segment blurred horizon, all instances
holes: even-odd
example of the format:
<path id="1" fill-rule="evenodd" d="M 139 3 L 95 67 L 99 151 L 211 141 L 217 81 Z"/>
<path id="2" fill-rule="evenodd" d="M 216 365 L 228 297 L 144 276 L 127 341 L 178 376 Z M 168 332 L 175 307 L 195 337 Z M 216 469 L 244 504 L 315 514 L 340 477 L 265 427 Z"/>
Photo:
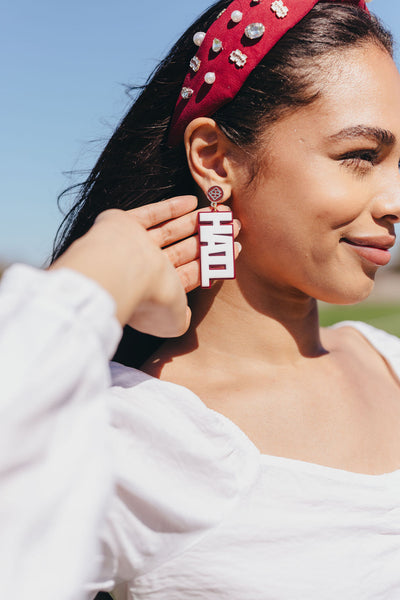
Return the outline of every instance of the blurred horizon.
<path id="1" fill-rule="evenodd" d="M 67 4 L 55 5 L 48 0 L 35 4 L 23 0 L 15 4 L 8 3 L 3 13 L 4 90 L 0 98 L 0 106 L 3 122 L 0 146 L 2 159 L 0 241 L 0 265 L 20 261 L 41 267 L 50 254 L 53 240 L 63 217 L 57 206 L 57 197 L 68 187 L 82 181 L 95 163 L 100 152 L 131 102 L 125 92 L 125 85 L 141 85 L 182 32 L 212 3 L 208 0 L 187 1 L 177 0 L 140 3 L 135 0 L 116 0 L 112 5 L 102 1 L 86 0 L 84 4 L 72 0 Z M 398 43 L 400 39 L 400 3 L 395 0 L 375 0 L 368 5 L 391 29 Z M 72 199 L 68 194 L 62 200 L 62 207 L 68 207 Z"/>

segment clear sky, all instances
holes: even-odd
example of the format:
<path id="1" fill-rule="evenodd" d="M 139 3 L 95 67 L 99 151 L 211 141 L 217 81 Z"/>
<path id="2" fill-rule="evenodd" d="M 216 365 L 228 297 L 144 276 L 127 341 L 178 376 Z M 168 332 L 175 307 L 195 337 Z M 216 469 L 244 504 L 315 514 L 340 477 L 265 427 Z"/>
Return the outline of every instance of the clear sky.
<path id="1" fill-rule="evenodd" d="M 93 165 L 100 151 L 129 104 L 123 84 L 141 84 L 177 38 L 198 15 L 211 4 L 211 0 L 112 0 L 70 0 L 66 3 L 20 0 L 14 3 L 8 2 L 2 11 L 1 51 L 3 84 L 0 96 L 1 131 L 0 142 L 1 165 L 0 192 L 1 213 L 0 224 L 0 263 L 20 260 L 36 265 L 42 264 L 50 252 L 53 238 L 62 217 L 57 206 L 57 195 L 67 187 L 84 179 L 82 173 Z M 400 0 L 375 0 L 368 5 L 392 30 L 396 39 L 400 41 Z"/>

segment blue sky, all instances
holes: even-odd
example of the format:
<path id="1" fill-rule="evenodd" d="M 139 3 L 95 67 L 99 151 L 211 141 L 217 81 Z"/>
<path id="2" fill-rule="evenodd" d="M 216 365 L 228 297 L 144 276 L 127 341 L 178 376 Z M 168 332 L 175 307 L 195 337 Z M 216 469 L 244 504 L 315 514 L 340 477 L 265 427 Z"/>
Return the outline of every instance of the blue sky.
<path id="1" fill-rule="evenodd" d="M 129 104 L 123 84 L 143 83 L 146 77 L 181 33 L 210 4 L 210 0 L 115 0 L 111 3 L 103 0 L 71 0 L 67 3 L 56 3 L 46 0 L 36 3 L 26 0 L 13 3 L 9 2 L 2 12 L 1 52 L 3 59 L 0 113 L 2 118 L 0 142 L 1 166 L 0 190 L 1 206 L 0 233 L 0 262 L 6 263 L 19 260 L 40 266 L 48 256 L 61 215 L 57 207 L 57 195 L 68 186 L 81 180 L 80 172 L 91 168 L 104 144 Z M 391 27 L 396 39 L 400 41 L 400 0 L 375 0 L 368 6 Z"/>

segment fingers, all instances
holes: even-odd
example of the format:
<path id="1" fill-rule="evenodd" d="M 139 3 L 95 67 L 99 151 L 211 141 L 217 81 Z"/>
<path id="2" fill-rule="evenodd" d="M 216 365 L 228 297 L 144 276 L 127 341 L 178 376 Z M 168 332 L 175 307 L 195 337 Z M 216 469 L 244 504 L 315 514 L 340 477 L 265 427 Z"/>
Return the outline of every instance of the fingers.
<path id="1" fill-rule="evenodd" d="M 198 211 L 195 211 L 170 221 L 158 227 L 149 230 L 149 233 L 156 244 L 161 248 L 168 246 L 195 234 L 197 230 Z"/>
<path id="2" fill-rule="evenodd" d="M 181 196 L 169 199 L 137 208 L 127 211 L 128 214 L 132 214 L 144 228 L 148 229 L 170 220 L 175 219 L 193 211 L 197 206 L 197 198 L 194 196 Z"/>
<path id="3" fill-rule="evenodd" d="M 153 280 L 148 296 L 132 314 L 128 324 L 139 331 L 159 337 L 166 338 L 179 336 L 185 333 L 190 323 L 191 313 L 187 303 L 187 298 L 177 271 L 168 260 L 164 256 L 161 263 L 162 269 L 158 272 L 156 280 Z M 161 257 L 161 253 L 159 249 L 155 249 L 157 254 Z"/>
<path id="4" fill-rule="evenodd" d="M 199 257 L 200 250 L 199 243 L 199 239 L 198 235 L 192 235 L 192 236 L 167 248 L 163 251 L 167 256 L 171 263 L 176 267 L 178 267 L 189 263 Z"/>
<path id="5" fill-rule="evenodd" d="M 180 278 L 186 293 L 187 293 L 200 286 L 201 282 L 200 261 L 199 257 L 177 268 L 177 272 Z M 242 248 L 240 242 L 235 242 L 234 245 L 235 255 L 235 259 L 237 258 Z"/>
<path id="6" fill-rule="evenodd" d="M 163 250 L 172 264 L 176 267 L 182 266 L 191 262 L 199 258 L 200 252 L 199 238 L 198 235 L 192 235 L 181 241 L 173 244 Z M 236 238 L 240 230 L 240 222 L 234 218 L 233 223 L 234 237 Z M 197 210 L 193 215 L 196 222 L 196 231 L 197 229 Z"/>
<path id="7" fill-rule="evenodd" d="M 185 291 L 187 293 L 200 286 L 201 282 L 200 273 L 200 259 L 198 259 L 181 267 L 177 267 L 177 272 L 180 278 Z"/>
<path id="8" fill-rule="evenodd" d="M 149 232 L 153 240 L 159 247 L 163 248 L 193 235 L 197 232 L 198 224 L 198 212 L 210 212 L 211 210 L 210 206 L 206 208 L 202 208 L 180 217 L 169 221 L 159 226 L 149 230 Z M 225 212 L 229 210 L 229 208 L 225 206 L 221 207 L 221 212 Z"/>

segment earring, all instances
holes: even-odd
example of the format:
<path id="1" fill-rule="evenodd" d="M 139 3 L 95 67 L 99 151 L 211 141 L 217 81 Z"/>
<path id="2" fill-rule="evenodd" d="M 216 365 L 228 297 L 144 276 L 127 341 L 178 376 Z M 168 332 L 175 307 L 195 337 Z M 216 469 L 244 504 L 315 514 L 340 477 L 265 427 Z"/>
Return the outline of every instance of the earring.
<path id="1" fill-rule="evenodd" d="M 211 280 L 218 279 L 235 279 L 233 218 L 231 211 L 223 212 L 218 211 L 218 205 L 223 202 L 224 192 L 220 186 L 216 185 L 209 188 L 207 193 L 207 197 L 210 202 L 212 210 L 211 212 L 200 212 L 198 215 L 198 223 L 200 247 L 201 287 L 206 288 L 211 287 Z"/>

